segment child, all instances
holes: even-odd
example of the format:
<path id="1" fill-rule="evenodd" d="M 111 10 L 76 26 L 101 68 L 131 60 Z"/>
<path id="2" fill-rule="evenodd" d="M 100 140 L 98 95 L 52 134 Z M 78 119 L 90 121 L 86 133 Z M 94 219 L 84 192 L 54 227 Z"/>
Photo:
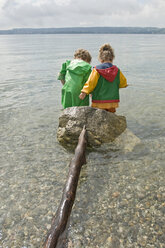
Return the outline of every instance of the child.
<path id="1" fill-rule="evenodd" d="M 84 98 L 92 92 L 92 107 L 104 109 L 110 112 L 116 113 L 116 108 L 120 107 L 119 106 L 119 88 L 123 88 L 128 86 L 127 81 L 125 77 L 122 73 L 119 68 L 112 64 L 115 56 L 113 48 L 108 44 L 104 44 L 99 50 L 99 61 L 102 63 L 98 65 L 93 69 L 89 78 L 85 84 L 79 96 L 79 98 L 83 100 Z"/>
<path id="2" fill-rule="evenodd" d="M 83 96 L 85 97 L 81 100 L 80 101 L 79 94 L 80 94 L 85 82 L 86 82 L 91 72 L 91 65 L 89 64 L 91 61 L 91 57 L 90 53 L 86 50 L 82 49 L 79 49 L 75 51 L 74 58 L 72 61 L 68 60 L 64 63 L 63 62 L 62 66 L 58 79 L 59 81 L 60 79 L 63 85 L 62 90 L 62 104 L 64 108 L 75 106 L 89 106 L 89 96 Z"/>

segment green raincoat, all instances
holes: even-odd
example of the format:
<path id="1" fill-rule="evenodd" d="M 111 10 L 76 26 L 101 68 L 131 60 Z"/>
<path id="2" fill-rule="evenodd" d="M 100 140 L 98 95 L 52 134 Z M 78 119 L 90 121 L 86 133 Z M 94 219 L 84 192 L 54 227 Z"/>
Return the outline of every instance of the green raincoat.
<path id="1" fill-rule="evenodd" d="M 62 104 L 64 108 L 76 106 L 89 106 L 89 96 L 87 95 L 84 100 L 79 99 L 79 95 L 80 93 L 91 72 L 91 65 L 84 61 L 79 59 L 75 59 L 71 61 L 69 60 L 62 64 L 62 67 L 59 75 L 58 80 L 64 80 L 65 82 L 64 86 L 62 88 Z"/>

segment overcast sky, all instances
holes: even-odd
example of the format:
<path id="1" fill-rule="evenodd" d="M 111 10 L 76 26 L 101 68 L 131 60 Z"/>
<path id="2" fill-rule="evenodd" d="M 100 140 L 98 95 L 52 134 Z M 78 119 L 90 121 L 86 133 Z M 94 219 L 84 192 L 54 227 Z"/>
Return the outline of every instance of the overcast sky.
<path id="1" fill-rule="evenodd" d="M 144 27 L 148 26 L 157 27 L 165 27 L 165 0 L 0 0 L 0 29 L 24 28 L 53 27 L 68 27 L 103 26 L 137 26 Z"/>

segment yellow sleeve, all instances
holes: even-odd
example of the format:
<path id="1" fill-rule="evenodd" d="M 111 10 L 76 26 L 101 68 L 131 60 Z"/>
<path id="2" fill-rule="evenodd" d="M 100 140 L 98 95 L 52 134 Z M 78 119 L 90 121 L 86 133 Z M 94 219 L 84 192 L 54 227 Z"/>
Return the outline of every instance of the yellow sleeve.
<path id="1" fill-rule="evenodd" d="M 128 86 L 127 84 L 127 80 L 121 71 L 120 72 L 120 81 L 119 88 L 124 88 Z"/>
<path id="2" fill-rule="evenodd" d="M 86 94 L 90 94 L 95 88 L 97 84 L 98 80 L 100 76 L 98 72 L 97 73 L 96 69 L 93 69 L 89 77 L 82 90 L 80 91 L 86 93 Z"/>

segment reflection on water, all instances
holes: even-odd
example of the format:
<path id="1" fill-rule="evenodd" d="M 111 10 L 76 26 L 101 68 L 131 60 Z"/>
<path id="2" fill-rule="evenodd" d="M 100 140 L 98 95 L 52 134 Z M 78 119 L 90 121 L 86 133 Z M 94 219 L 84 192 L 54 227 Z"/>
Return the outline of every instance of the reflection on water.
<path id="1" fill-rule="evenodd" d="M 141 139 L 141 143 L 131 152 L 125 153 L 121 151 L 105 151 L 101 148 L 87 155 L 87 163 L 82 169 L 76 198 L 70 222 L 69 237 L 69 245 L 74 248 L 87 247 L 93 248 L 126 247 L 163 247 L 165 242 L 164 229 L 165 217 L 164 163 L 165 157 L 164 118 L 165 114 L 164 105 L 164 82 L 165 72 L 164 45 L 165 37 L 160 35 L 107 35 L 103 36 L 83 35 L 38 35 L 16 36 L 0 36 L 1 75 L 0 90 L 0 195 L 0 247 L 5 248 L 42 247 L 47 231 L 50 227 L 52 217 L 55 213 L 62 194 L 62 190 L 67 175 L 69 162 L 73 155 L 69 153 L 60 146 L 55 138 L 58 125 L 58 118 L 61 112 L 60 97 L 61 85 L 55 80 L 61 64 L 66 58 L 70 58 L 77 47 L 83 47 L 89 50 L 93 56 L 93 66 L 97 61 L 97 52 L 100 45 L 105 42 L 111 42 L 116 52 L 116 62 L 128 78 L 129 88 L 121 90 L 121 104 L 117 113 L 126 116 L 129 129 Z M 67 37 L 67 45 L 65 41 Z"/>

